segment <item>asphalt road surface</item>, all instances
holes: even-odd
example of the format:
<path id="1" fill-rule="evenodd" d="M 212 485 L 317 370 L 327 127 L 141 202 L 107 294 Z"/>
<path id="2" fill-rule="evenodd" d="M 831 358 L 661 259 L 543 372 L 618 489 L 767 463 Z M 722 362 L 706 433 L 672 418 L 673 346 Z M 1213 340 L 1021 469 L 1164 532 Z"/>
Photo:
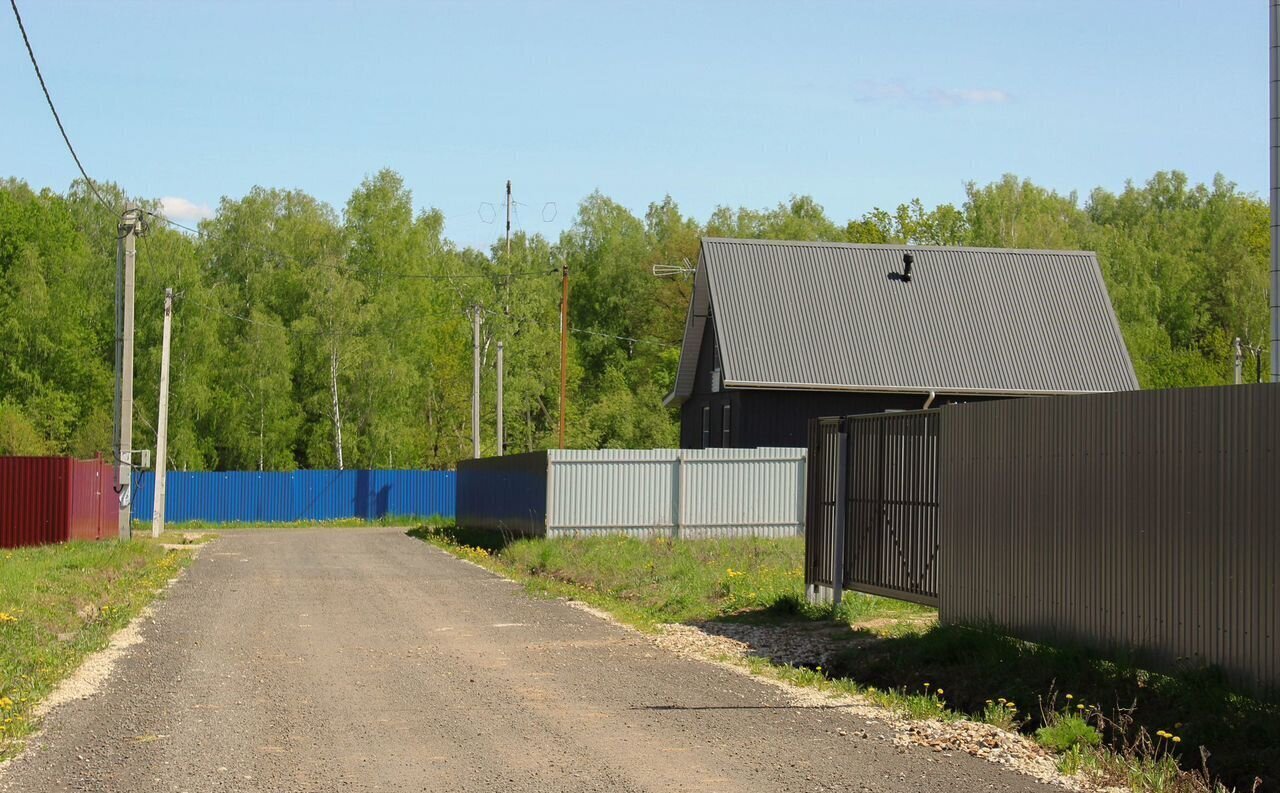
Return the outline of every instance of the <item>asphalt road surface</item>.
<path id="1" fill-rule="evenodd" d="M 286 791 L 917 791 L 1048 790 L 1044 785 L 977 759 L 893 746 L 881 727 L 834 708 L 794 706 L 778 688 L 712 664 L 684 659 L 656 648 L 648 640 L 561 602 L 531 598 L 519 587 L 391 529 L 228 533 L 203 549 L 195 563 L 158 604 L 139 644 L 129 648 L 97 695 L 57 708 L 28 750 L 0 773 L 0 792 L 27 793 L 50 791 L 196 791 L 280 793 Z"/>

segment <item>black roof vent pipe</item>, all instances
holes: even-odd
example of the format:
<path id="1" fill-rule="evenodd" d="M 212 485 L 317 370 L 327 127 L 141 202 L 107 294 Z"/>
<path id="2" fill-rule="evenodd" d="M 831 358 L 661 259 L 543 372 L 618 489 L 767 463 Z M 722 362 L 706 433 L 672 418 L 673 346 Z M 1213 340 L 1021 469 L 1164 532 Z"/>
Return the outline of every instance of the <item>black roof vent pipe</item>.
<path id="1" fill-rule="evenodd" d="M 905 282 L 911 282 L 911 272 L 914 259 L 911 253 L 904 253 L 902 260 L 903 262 L 903 271 L 901 280 Z"/>

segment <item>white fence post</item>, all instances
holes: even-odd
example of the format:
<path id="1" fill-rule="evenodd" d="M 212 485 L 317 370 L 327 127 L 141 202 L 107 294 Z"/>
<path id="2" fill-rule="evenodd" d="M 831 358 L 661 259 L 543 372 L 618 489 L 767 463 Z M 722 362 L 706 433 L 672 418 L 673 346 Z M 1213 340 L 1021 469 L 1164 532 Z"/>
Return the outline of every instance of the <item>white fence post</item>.
<path id="1" fill-rule="evenodd" d="M 675 511 L 673 518 L 673 526 L 672 535 L 673 539 L 679 539 L 684 521 L 684 510 L 686 482 L 685 478 L 684 453 L 683 450 L 677 452 L 674 462 L 676 475 L 674 479 L 676 488 Z"/>

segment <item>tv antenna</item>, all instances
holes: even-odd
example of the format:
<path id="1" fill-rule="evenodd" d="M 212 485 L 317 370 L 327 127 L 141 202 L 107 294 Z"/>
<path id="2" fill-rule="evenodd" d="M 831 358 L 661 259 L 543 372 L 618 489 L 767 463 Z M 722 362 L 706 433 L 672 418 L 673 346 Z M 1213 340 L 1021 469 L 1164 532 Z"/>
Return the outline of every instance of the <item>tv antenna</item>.
<path id="1" fill-rule="evenodd" d="M 659 277 L 664 277 L 687 276 L 696 273 L 696 267 L 690 263 L 688 259 L 684 258 L 681 264 L 655 264 L 652 268 L 652 275 Z"/>

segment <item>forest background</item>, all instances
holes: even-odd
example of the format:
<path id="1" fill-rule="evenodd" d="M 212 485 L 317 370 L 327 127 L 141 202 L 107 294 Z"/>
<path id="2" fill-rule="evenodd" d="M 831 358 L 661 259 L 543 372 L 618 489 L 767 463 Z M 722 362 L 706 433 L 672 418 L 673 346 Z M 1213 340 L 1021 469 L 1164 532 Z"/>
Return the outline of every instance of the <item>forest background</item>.
<path id="1" fill-rule="evenodd" d="M 496 342 L 504 342 L 507 451 L 516 452 L 554 446 L 558 420 L 560 267 L 571 272 L 568 444 L 577 448 L 678 446 L 677 414 L 661 404 L 674 379 L 691 281 L 652 276 L 652 265 L 696 263 L 700 236 L 1096 251 L 1143 389 L 1228 383 L 1233 376 L 1233 338 L 1262 348 L 1268 327 L 1269 206 L 1221 176 L 1194 186 L 1180 171 L 1164 172 L 1120 190 L 1062 195 L 1012 175 L 985 185 L 967 184 L 963 204 L 927 208 L 916 200 L 839 223 L 809 196 L 794 196 L 771 209 L 718 207 L 704 223 L 684 215 L 669 196 L 650 204 L 642 218 L 597 191 L 580 202 L 574 224 L 555 241 L 520 231 L 484 250 L 457 247 L 443 236 L 444 214 L 433 208 L 415 212 L 412 194 L 397 173 L 384 169 L 358 185 L 341 211 L 299 191 L 256 188 L 241 199 L 225 198 L 194 235 L 154 216 L 137 254 L 135 447 L 154 447 L 164 288 L 175 288 L 169 434 L 169 463 L 174 470 L 276 470 L 346 468 L 446 468 L 471 453 L 472 306 L 482 309 L 484 454 L 494 453 Z M 115 185 L 97 185 L 116 210 L 101 205 L 80 181 L 63 193 L 0 180 L 0 454 L 69 454 L 84 458 L 111 448 L 116 234 L 126 195 Z M 1247 355 L 1245 381 L 1257 380 L 1256 356 Z M 143 208 L 159 213 L 159 202 L 134 198 Z"/>

